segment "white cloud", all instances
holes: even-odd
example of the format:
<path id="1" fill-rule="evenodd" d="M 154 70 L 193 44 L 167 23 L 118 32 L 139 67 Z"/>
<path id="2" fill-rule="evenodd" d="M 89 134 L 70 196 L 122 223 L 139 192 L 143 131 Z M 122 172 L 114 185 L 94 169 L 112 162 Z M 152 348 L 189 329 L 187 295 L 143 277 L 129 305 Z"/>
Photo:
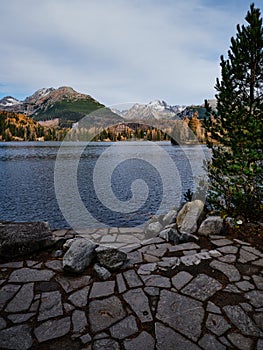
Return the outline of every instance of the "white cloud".
<path id="1" fill-rule="evenodd" d="M 0 27 L 3 34 L 1 42 L 2 54 L 0 60 L 0 93 L 29 94 L 42 86 L 51 86 L 70 85 L 76 89 L 90 94 L 103 103 L 112 104 L 133 101 L 147 102 L 157 98 L 165 99 L 172 104 L 200 103 L 203 99 L 212 97 L 215 79 L 219 74 L 219 55 L 227 51 L 230 36 L 235 34 L 235 24 L 242 22 L 250 1 L 243 0 L 245 11 L 231 6 L 232 0 L 222 6 L 213 6 L 204 0 L 180 0 L 176 1 L 146 0 L 120 0 L 110 1 L 106 0 L 94 1 L 77 0 L 73 1 L 53 0 L 38 1 L 32 0 L 13 0 L 1 5 Z"/>

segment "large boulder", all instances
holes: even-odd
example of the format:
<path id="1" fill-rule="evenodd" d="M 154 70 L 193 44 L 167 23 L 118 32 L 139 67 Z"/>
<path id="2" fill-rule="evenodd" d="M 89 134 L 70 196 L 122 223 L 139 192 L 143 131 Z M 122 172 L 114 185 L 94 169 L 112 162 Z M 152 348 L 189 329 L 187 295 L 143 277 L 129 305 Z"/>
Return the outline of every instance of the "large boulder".
<path id="1" fill-rule="evenodd" d="M 97 260 L 99 264 L 107 269 L 111 270 L 115 270 L 121 267 L 127 259 L 127 254 L 121 251 L 116 248 L 104 246 L 98 246 L 100 247 L 96 248 Z"/>
<path id="2" fill-rule="evenodd" d="M 159 237 L 164 239 L 165 240 L 174 244 L 178 244 L 180 241 L 180 235 L 176 229 L 171 227 L 170 228 L 166 228 L 161 231 L 159 235 Z"/>
<path id="3" fill-rule="evenodd" d="M 198 227 L 198 224 L 203 214 L 204 207 L 204 203 L 200 200 L 195 200 L 191 202 L 187 202 L 179 212 L 176 219 L 177 225 L 179 232 L 183 234 L 183 233 L 192 234 L 196 232 Z"/>
<path id="4" fill-rule="evenodd" d="M 87 239 L 83 238 L 75 238 L 71 243 L 69 248 L 65 254 L 63 258 L 63 269 L 70 272 L 77 273 L 81 272 L 90 265 L 92 261 L 95 256 L 95 249 L 98 245 L 91 241 Z"/>
<path id="5" fill-rule="evenodd" d="M 170 209 L 170 210 L 163 218 L 163 225 L 165 226 L 175 223 L 176 221 L 177 214 L 178 210 L 176 209 Z"/>
<path id="6" fill-rule="evenodd" d="M 219 216 L 209 216 L 203 221 L 199 228 L 198 233 L 200 235 L 209 236 L 207 235 L 213 234 L 218 235 L 222 233 L 224 224 L 223 223 L 223 219 Z"/>
<path id="7" fill-rule="evenodd" d="M 3 220 L 0 224 L 0 256 L 6 258 L 12 259 L 12 258 L 29 254 L 38 250 L 46 248 L 51 246 L 55 244 L 55 240 L 53 236 L 48 223 L 44 222 L 27 222 L 21 223 L 3 222 Z"/>
<path id="8" fill-rule="evenodd" d="M 155 222 L 151 222 L 147 223 L 147 224 L 144 231 L 145 233 L 145 237 L 146 239 L 158 236 L 158 235 L 163 228 L 163 225 L 158 221 L 153 221 Z"/>

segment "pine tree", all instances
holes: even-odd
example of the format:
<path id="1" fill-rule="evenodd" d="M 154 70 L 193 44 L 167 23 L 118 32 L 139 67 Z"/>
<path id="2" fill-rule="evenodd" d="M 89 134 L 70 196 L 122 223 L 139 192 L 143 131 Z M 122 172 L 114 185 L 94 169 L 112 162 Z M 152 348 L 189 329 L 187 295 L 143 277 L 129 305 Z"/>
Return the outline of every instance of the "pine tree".
<path id="1" fill-rule="evenodd" d="M 227 60 L 221 55 L 221 80 L 217 79 L 216 86 L 217 111 L 210 113 L 210 117 L 206 121 L 206 128 L 209 139 L 208 145 L 212 150 L 212 161 L 209 167 L 209 176 L 211 187 L 208 199 L 213 206 L 226 214 L 235 217 L 241 217 L 247 220 L 257 220 L 262 219 L 263 169 L 263 50 L 263 29 L 260 11 L 252 4 L 245 18 L 247 25 L 238 25 L 236 37 L 232 37 Z"/>

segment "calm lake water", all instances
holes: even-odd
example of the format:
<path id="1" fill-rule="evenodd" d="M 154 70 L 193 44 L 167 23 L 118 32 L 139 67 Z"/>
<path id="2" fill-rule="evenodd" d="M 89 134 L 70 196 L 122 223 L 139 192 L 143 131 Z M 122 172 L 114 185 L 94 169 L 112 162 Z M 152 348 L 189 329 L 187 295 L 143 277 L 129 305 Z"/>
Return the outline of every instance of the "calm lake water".
<path id="1" fill-rule="evenodd" d="M 75 226 L 77 221 L 79 227 L 87 226 L 92 217 L 94 221 L 109 226 L 130 227 L 142 224 L 152 215 L 156 213 L 163 213 L 173 206 L 179 204 L 188 188 L 194 188 L 194 178 L 199 176 L 203 173 L 202 166 L 203 160 L 210 154 L 205 146 L 173 146 L 168 142 L 153 143 L 147 142 L 124 142 L 114 143 L 94 142 L 87 145 L 79 143 L 39 142 L 11 142 L 0 144 L 0 220 L 25 221 L 48 221 L 52 228 L 61 228 Z M 73 188 L 78 189 L 79 197 L 75 199 Z M 83 214 L 86 209 L 87 215 Z M 70 171 L 75 167 L 75 171 Z M 71 177 L 75 174 L 76 178 Z"/>

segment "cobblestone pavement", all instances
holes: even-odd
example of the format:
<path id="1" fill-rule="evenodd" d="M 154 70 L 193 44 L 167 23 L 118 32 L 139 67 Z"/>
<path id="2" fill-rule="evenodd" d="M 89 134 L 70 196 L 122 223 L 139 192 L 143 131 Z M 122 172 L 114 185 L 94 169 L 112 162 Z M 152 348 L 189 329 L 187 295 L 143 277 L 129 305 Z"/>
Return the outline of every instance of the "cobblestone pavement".
<path id="1" fill-rule="evenodd" d="M 263 349 L 263 254 L 246 242 L 228 239 L 222 236 L 212 236 L 200 239 L 199 243 L 186 243 L 179 245 L 172 245 L 159 238 L 142 241 L 142 234 L 140 230 L 124 229 L 112 229 L 104 232 L 83 230 L 82 235 L 104 243 L 117 245 L 128 254 L 129 262 L 105 281 L 99 280 L 91 267 L 80 276 L 65 275 L 62 270 L 62 259 L 54 257 L 51 253 L 40 255 L 38 260 L 31 258 L 0 264 L 0 349 L 83 349 L 106 350 L 122 349 L 131 350 L 218 349 Z M 67 231 L 56 231 L 56 235 L 62 237 Z"/>

